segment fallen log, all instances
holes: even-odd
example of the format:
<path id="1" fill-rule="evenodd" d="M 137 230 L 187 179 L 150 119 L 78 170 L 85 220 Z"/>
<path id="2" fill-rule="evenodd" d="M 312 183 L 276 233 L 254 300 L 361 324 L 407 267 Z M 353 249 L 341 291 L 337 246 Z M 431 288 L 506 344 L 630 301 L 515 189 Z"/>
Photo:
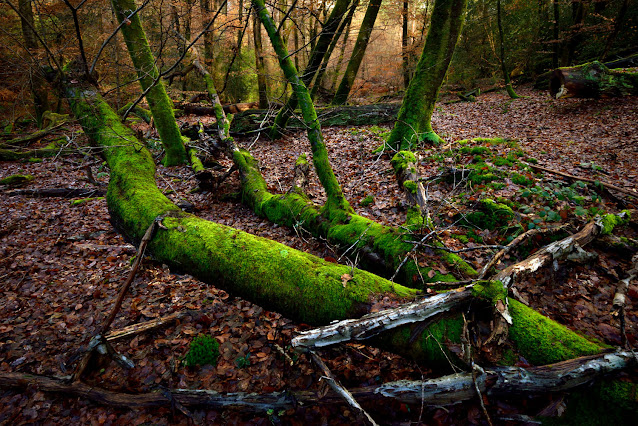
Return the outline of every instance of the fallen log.
<path id="1" fill-rule="evenodd" d="M 317 114 L 321 126 L 332 126 L 349 125 L 353 126 L 364 125 L 376 125 L 394 122 L 396 118 L 400 105 L 398 104 L 376 104 L 372 105 L 331 107 L 317 108 Z M 249 110 L 238 114 L 234 117 L 231 129 L 232 133 L 243 134 L 248 133 L 259 129 L 266 128 L 273 124 L 274 116 L 273 111 L 269 110 Z M 306 128 L 299 114 L 295 114 L 290 118 L 286 128 L 301 130 Z"/>
<path id="2" fill-rule="evenodd" d="M 244 410 L 262 412 L 293 409 L 302 404 L 343 404 L 342 396 L 330 394 L 321 397 L 315 391 L 282 391 L 265 394 L 245 393 L 225 393 L 204 389 L 168 389 L 167 394 L 156 392 L 136 394 L 115 392 L 80 382 L 69 383 L 67 378 L 48 377 L 23 373 L 0 372 L 0 389 L 23 390 L 33 386 L 43 392 L 50 392 L 71 397 L 78 397 L 103 405 L 126 408 L 170 406 L 172 399 L 187 407 L 223 408 L 234 407 Z M 482 393 L 489 396 L 526 396 L 551 392 L 562 392 L 584 385 L 613 372 L 620 371 L 636 364 L 636 357 L 632 351 L 618 351 L 600 355 L 583 357 L 540 367 L 495 367 L 485 368 L 485 373 L 477 378 L 477 384 Z M 460 373 L 423 381 L 412 381 L 402 380 L 369 387 L 349 389 L 349 393 L 358 401 L 374 401 L 381 402 L 388 397 L 409 404 L 424 404 L 429 406 L 452 405 L 475 398 L 476 394 L 472 373 Z M 625 397 L 627 402 L 636 406 L 635 394 L 638 386 L 631 383 Z M 609 381 L 601 386 L 610 386 Z"/>
<path id="3" fill-rule="evenodd" d="M 561 68 L 554 70 L 550 79 L 550 95 L 556 99 L 573 97 L 586 98 L 614 97 L 638 94 L 638 72 L 625 70 L 611 70 L 600 62 L 596 61 L 575 67 Z"/>
<path id="4" fill-rule="evenodd" d="M 4 194 L 11 196 L 17 196 L 21 195 L 33 197 L 50 197 L 73 198 L 99 197 L 105 195 L 105 191 L 101 189 L 83 188 L 41 188 L 39 189 L 19 189 L 7 191 Z"/>

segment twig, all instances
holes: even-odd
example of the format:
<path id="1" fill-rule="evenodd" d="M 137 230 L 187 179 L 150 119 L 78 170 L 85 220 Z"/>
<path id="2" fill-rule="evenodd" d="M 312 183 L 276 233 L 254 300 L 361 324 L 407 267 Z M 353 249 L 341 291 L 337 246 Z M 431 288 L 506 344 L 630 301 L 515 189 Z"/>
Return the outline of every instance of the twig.
<path id="1" fill-rule="evenodd" d="M 478 385 L 477 377 L 479 372 L 482 376 L 486 372 L 478 365 L 472 362 L 472 378 L 475 389 L 479 398 L 479 401 L 484 414 L 489 425 L 493 426 L 493 424 L 484 403 L 482 394 Z"/>
<path id="2" fill-rule="evenodd" d="M 599 184 L 604 187 L 633 196 L 634 197 L 638 198 L 638 192 L 634 189 L 628 189 L 616 186 L 612 184 L 597 180 L 581 177 L 550 169 L 540 166 L 527 163 L 523 163 L 534 169 L 543 171 L 574 180 L 578 180 L 594 184 Z"/>
<path id="3" fill-rule="evenodd" d="M 324 376 L 322 378 L 326 379 L 328 385 L 348 403 L 364 420 L 365 424 L 374 425 L 378 425 L 372 418 L 358 403 L 347 389 L 341 385 L 337 379 L 333 375 L 321 358 L 316 353 L 311 351 L 310 355 L 312 359 L 322 372 Z"/>
<path id="4" fill-rule="evenodd" d="M 452 253 L 460 253 L 484 249 L 503 249 L 507 246 L 497 245 L 485 245 L 472 247 L 468 247 L 461 249 L 456 250 L 448 248 L 444 246 L 443 247 L 435 246 L 424 243 L 414 241 L 410 243 L 419 245 L 423 247 L 430 248 L 436 250 L 441 250 Z"/>
<path id="5" fill-rule="evenodd" d="M 108 349 L 110 346 L 104 337 L 120 309 L 125 295 L 129 288 L 141 263 L 145 249 L 149 241 L 151 240 L 156 229 L 163 216 L 158 216 L 148 228 L 141 241 L 138 250 L 134 263 L 127 279 L 123 285 L 116 301 L 107 320 L 103 323 L 98 334 L 92 339 L 84 356 L 78 365 L 72 379 L 73 382 L 78 381 L 86 369 L 93 354 L 94 350 L 103 345 Z"/>

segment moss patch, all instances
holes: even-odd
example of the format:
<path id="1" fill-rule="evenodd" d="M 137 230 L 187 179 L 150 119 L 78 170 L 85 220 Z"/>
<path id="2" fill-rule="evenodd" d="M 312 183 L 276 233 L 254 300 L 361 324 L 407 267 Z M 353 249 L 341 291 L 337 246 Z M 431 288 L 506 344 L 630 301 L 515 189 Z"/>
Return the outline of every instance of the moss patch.
<path id="1" fill-rule="evenodd" d="M 13 186 L 24 185 L 34 180 L 36 178 L 32 175 L 15 174 L 6 177 L 0 180 L 0 185 L 6 185 Z"/>
<path id="2" fill-rule="evenodd" d="M 603 347 L 590 341 L 530 308 L 515 300 L 509 298 L 509 308 L 513 321 L 510 331 L 510 337 L 516 344 L 522 356 L 535 365 L 541 365 L 553 363 L 587 355 L 593 355 L 601 352 Z"/>

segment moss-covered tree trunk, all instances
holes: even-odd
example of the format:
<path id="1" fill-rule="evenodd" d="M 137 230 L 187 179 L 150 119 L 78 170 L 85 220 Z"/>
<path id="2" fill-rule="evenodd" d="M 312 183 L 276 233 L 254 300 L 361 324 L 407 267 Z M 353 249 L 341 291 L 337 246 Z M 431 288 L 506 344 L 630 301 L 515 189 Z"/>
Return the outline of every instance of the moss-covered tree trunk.
<path id="1" fill-rule="evenodd" d="M 37 63 L 34 62 L 31 72 L 30 84 L 33 96 L 36 120 L 38 127 L 42 127 L 42 116 L 49 109 L 48 94 L 46 87 L 47 84 Z M 39 46 L 36 38 L 32 5 L 30 0 L 19 0 L 18 5 L 18 9 L 20 13 L 22 34 L 24 42 L 24 47 L 30 51 L 34 51 Z"/>
<path id="2" fill-rule="evenodd" d="M 439 90 L 449 66 L 451 58 L 463 25 L 468 0 L 436 0 L 433 9 L 431 21 L 424 48 L 416 69 L 405 95 L 397 120 L 388 140 L 389 145 L 399 150 L 410 150 L 420 143 L 438 143 L 441 139 L 433 130 L 431 124 L 431 118 Z"/>
<path id="3" fill-rule="evenodd" d="M 167 94 L 163 83 L 160 78 L 151 49 L 140 21 L 139 14 L 135 14 L 129 19 L 128 15 L 136 9 L 135 0 L 112 0 L 112 6 L 118 21 L 121 22 L 128 18 L 130 23 L 123 25 L 121 29 L 131 58 L 137 72 L 142 89 L 147 92 L 146 97 L 166 154 L 164 162 L 168 166 L 181 164 L 185 162 L 187 158 L 183 140 L 174 116 L 173 105 Z"/>
<path id="4" fill-rule="evenodd" d="M 513 99 L 517 99 L 518 97 L 514 90 L 512 86 L 508 69 L 506 63 L 505 54 L 504 35 L 502 21 L 502 9 L 501 0 L 497 0 L 497 20 L 499 37 L 500 47 L 500 56 L 501 68 L 503 75 L 505 85 L 509 96 Z"/>
<path id="5" fill-rule="evenodd" d="M 349 62 L 344 75 L 338 88 L 332 103 L 336 105 L 342 105 L 346 103 L 360 66 L 362 61 L 379 11 L 382 0 L 370 0 L 366 13 L 363 19 L 355 45 Z"/>
<path id="6" fill-rule="evenodd" d="M 273 47 L 279 59 L 280 66 L 293 89 L 299 104 L 307 130 L 308 137 L 313 155 L 313 162 L 320 181 L 326 192 L 327 200 L 325 207 L 326 216 L 332 219 L 333 213 L 341 215 L 345 212 L 351 212 L 352 210 L 344 196 L 330 164 L 321 129 L 314 106 L 306 86 L 300 78 L 269 12 L 266 8 L 263 0 L 252 0 L 256 15 L 262 23 L 267 32 Z"/>
<path id="7" fill-rule="evenodd" d="M 313 80 L 319 69 L 328 51 L 332 41 L 336 36 L 339 25 L 351 1 L 352 0 L 337 0 L 329 16 L 324 25 L 318 40 L 314 46 L 307 65 L 301 77 L 301 80 L 308 88 Z M 270 133 L 271 138 L 276 139 L 281 137 L 281 131 L 286 127 L 287 123 L 298 103 L 295 93 L 293 94 L 279 112 L 276 117 Z"/>

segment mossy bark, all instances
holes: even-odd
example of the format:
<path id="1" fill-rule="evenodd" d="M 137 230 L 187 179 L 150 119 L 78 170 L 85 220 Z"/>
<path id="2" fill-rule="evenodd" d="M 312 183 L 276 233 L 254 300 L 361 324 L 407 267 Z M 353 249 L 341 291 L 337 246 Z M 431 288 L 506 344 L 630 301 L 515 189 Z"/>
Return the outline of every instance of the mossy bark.
<path id="1" fill-rule="evenodd" d="M 409 150 L 415 148 L 419 143 L 432 144 L 440 143 L 441 139 L 433 130 L 431 124 L 431 118 L 439 90 L 449 66 L 450 61 L 464 22 L 465 13 L 467 8 L 467 0 L 435 0 L 430 26 L 423 51 L 415 72 L 407 89 L 397 120 L 388 140 L 388 144 L 398 150 Z"/>
<path id="2" fill-rule="evenodd" d="M 257 214 L 276 223 L 292 227 L 301 225 L 316 236 L 327 238 L 332 242 L 344 247 L 355 245 L 354 249 L 361 253 L 360 262 L 361 267 L 384 276 L 392 276 L 403 260 L 413 247 L 404 233 L 396 229 L 379 224 L 367 218 L 351 213 L 344 212 L 333 220 L 326 219 L 319 206 L 315 205 L 304 194 L 295 191 L 284 194 L 273 194 L 268 192 L 266 183 L 260 172 L 257 161 L 246 151 L 235 151 L 234 161 L 239 170 L 242 183 L 242 198 Z M 396 277 L 397 281 L 409 286 L 416 286 L 422 278 L 428 281 L 455 281 L 455 276 L 448 274 L 444 275 L 437 272 L 430 279 L 428 274 L 432 267 L 419 267 L 413 260 L 403 266 Z M 473 277 L 477 272 L 458 256 L 447 252 L 440 252 L 441 260 L 460 277 Z"/>
<path id="3" fill-rule="evenodd" d="M 362 61 L 379 11 L 382 0 L 370 0 L 367 10 L 360 27 L 359 34 L 355 43 L 352 54 L 344 75 L 340 83 L 332 103 L 335 105 L 342 105 L 346 103 L 360 66 Z"/>
<path id="4" fill-rule="evenodd" d="M 141 87 L 145 91 L 151 87 L 146 96 L 152 114 L 166 154 L 164 161 L 165 165 L 170 166 L 186 163 L 187 155 L 179 129 L 175 120 L 173 109 L 173 104 L 166 93 L 164 85 L 160 78 L 153 54 L 140 21 L 138 13 L 129 18 L 128 15 L 136 9 L 135 0 L 112 0 L 112 6 L 119 22 L 129 19 L 130 23 L 122 26 L 121 30 L 131 58 L 137 72 Z"/>
<path id="5" fill-rule="evenodd" d="M 324 25 L 318 40 L 312 51 L 307 65 L 301 76 L 301 80 L 308 88 L 317 73 L 328 51 L 332 41 L 337 35 L 337 30 L 345 12 L 352 0 L 337 0 L 329 16 Z M 281 137 L 281 132 L 286 126 L 293 112 L 297 107 L 298 103 L 295 92 L 277 114 L 270 133 L 271 138 L 276 139 Z"/>
<path id="6" fill-rule="evenodd" d="M 280 65 L 286 77 L 290 83 L 298 100 L 306 128 L 313 156 L 313 163 L 320 181 L 326 192 L 327 202 L 324 207 L 326 216 L 330 219 L 345 212 L 351 212 L 352 210 L 343 193 L 330 164 L 321 129 L 313 103 L 306 86 L 300 78 L 292 60 L 289 55 L 281 37 L 265 5 L 263 0 L 252 0 L 253 7 L 269 36 L 272 45 L 278 57 Z"/>
<path id="7" fill-rule="evenodd" d="M 562 68 L 556 68 L 550 78 L 550 92 L 553 97 L 558 99 L 571 97 L 590 98 L 611 97 L 633 95 L 638 95 L 638 72 L 634 72 L 627 70 L 611 70 L 603 64 L 597 61 L 574 67 Z"/>

